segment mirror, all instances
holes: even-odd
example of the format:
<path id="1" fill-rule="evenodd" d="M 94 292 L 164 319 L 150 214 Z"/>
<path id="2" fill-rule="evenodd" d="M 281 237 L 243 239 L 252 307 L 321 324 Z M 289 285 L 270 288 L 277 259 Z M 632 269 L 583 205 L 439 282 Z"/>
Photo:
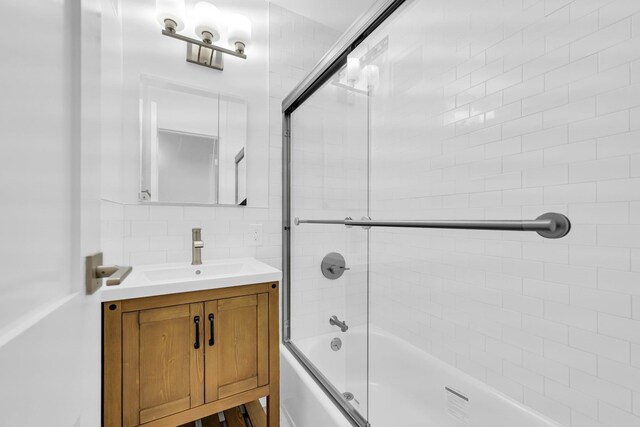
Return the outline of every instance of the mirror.
<path id="1" fill-rule="evenodd" d="M 140 98 L 140 135 L 141 145 L 140 200 L 144 202 L 177 203 L 186 204 L 247 205 L 247 170 L 246 165 L 247 149 L 247 104 L 244 100 L 177 83 L 144 76 L 141 81 Z"/>

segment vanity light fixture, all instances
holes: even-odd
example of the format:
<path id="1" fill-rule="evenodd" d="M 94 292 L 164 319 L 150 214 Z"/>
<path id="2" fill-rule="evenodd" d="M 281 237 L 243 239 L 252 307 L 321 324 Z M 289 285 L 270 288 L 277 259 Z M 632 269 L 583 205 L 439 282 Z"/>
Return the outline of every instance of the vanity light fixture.
<path id="1" fill-rule="evenodd" d="M 251 40 L 251 22 L 245 16 L 238 14 L 232 14 L 227 17 L 222 14 L 213 3 L 206 1 L 199 1 L 194 8 L 194 31 L 199 40 L 178 34 L 185 26 L 184 21 L 185 11 L 184 0 L 156 0 L 156 18 L 163 28 L 162 35 L 181 40 L 187 43 L 186 61 L 192 63 L 222 71 L 224 67 L 223 55 L 225 54 L 244 59 L 248 58 L 244 52 Z M 234 50 L 213 44 L 226 38 L 229 44 Z M 224 23 L 229 24 L 226 29 Z"/>
<path id="2" fill-rule="evenodd" d="M 251 22 L 245 16 L 238 14 L 234 14 L 229 17 L 228 41 L 229 45 L 234 46 L 237 52 L 243 54 L 247 45 L 248 45 L 251 39 Z"/>
<path id="3" fill-rule="evenodd" d="M 360 67 L 360 59 L 355 57 L 349 57 L 347 60 L 347 81 L 351 86 L 355 86 L 356 82 L 359 81 L 361 68 Z"/>
<path id="4" fill-rule="evenodd" d="M 379 68 L 376 64 L 369 64 L 364 67 L 362 72 L 368 88 L 369 90 L 373 90 L 378 86 L 380 81 Z"/>
<path id="5" fill-rule="evenodd" d="M 358 93 L 363 95 L 370 96 L 376 91 L 380 84 L 380 71 L 378 58 L 388 50 L 388 35 L 372 47 L 368 48 L 364 53 L 360 52 L 353 52 L 347 57 L 346 65 L 343 70 L 336 74 L 331 83 L 336 86 L 343 88 L 349 93 Z M 360 53 L 360 56 L 355 56 Z"/>

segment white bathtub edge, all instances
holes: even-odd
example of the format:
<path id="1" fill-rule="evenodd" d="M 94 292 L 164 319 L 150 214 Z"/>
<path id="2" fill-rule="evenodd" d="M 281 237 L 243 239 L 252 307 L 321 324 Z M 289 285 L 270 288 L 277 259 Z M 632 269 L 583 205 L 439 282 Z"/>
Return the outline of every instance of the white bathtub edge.
<path id="1" fill-rule="evenodd" d="M 291 427 L 324 427 L 328 426 L 343 427 L 352 427 L 341 412 L 293 355 L 284 345 L 280 343 L 281 367 L 281 413 Z M 289 412 L 297 409 L 304 409 L 304 414 L 293 415 Z M 293 419 L 304 420 L 297 425 Z"/>

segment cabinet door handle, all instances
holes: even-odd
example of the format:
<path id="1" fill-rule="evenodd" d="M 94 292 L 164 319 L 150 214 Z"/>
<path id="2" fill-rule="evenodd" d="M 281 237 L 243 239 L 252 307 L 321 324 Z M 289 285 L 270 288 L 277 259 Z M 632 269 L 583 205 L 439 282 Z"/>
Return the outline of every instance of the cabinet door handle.
<path id="1" fill-rule="evenodd" d="M 194 317 L 195 331 L 195 339 L 194 348 L 199 350 L 200 346 L 200 326 L 199 328 L 200 320 L 200 316 L 196 316 Z"/>
<path id="2" fill-rule="evenodd" d="M 209 346 L 213 346 L 215 344 L 214 337 L 214 314 L 212 313 L 210 313 L 208 317 L 210 324 L 210 333 Z"/>

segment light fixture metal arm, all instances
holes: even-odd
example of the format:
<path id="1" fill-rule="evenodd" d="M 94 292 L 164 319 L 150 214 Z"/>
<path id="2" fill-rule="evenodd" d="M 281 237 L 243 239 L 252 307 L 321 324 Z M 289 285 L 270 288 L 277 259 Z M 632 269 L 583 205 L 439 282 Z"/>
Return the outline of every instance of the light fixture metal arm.
<path id="1" fill-rule="evenodd" d="M 226 48 L 211 44 L 184 36 L 177 33 L 172 33 L 166 30 L 162 30 L 162 35 L 177 39 L 185 42 L 193 44 L 216 51 L 236 57 L 244 59 L 248 59 L 247 58 L 246 54 L 240 53 Z"/>
<path id="2" fill-rule="evenodd" d="M 162 30 L 162 35 L 186 42 L 187 46 L 186 61 L 198 65 L 221 71 L 224 69 L 224 54 L 243 59 L 248 59 L 243 49 L 237 49 L 236 51 L 212 44 L 208 38 L 203 41 L 184 36 L 179 34 L 167 27 Z"/>

